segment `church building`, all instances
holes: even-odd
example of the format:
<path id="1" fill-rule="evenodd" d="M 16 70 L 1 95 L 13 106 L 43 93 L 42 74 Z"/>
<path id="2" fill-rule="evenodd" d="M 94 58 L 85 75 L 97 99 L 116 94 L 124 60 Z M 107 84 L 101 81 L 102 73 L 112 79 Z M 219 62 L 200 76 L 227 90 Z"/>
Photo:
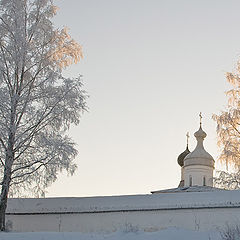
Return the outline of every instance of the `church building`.
<path id="1" fill-rule="evenodd" d="M 213 176 L 214 164 L 215 162 L 213 158 L 204 148 L 203 143 L 204 139 L 207 135 L 202 129 L 201 122 L 199 130 L 193 135 L 196 137 L 197 143 L 196 148 L 191 152 L 190 152 L 183 158 L 182 153 L 178 158 L 178 162 L 181 167 L 181 179 L 180 186 L 183 185 L 184 187 L 199 186 L 207 186 L 212 187 L 213 185 Z M 184 152 L 185 154 L 188 149 L 188 145 L 187 148 Z"/>
<path id="2" fill-rule="evenodd" d="M 207 135 L 202 128 L 202 116 L 200 112 L 200 126 L 198 130 L 194 134 L 197 142 L 194 150 L 191 153 L 188 146 L 189 133 L 187 133 L 187 145 L 185 151 L 178 156 L 177 161 L 181 168 L 181 179 L 178 188 L 164 190 L 156 191 L 151 192 L 153 193 L 176 192 L 181 191 L 222 191 L 222 189 L 214 188 L 213 185 L 213 176 L 214 166 L 215 162 L 212 156 L 206 151 L 204 147 L 203 142 Z"/>

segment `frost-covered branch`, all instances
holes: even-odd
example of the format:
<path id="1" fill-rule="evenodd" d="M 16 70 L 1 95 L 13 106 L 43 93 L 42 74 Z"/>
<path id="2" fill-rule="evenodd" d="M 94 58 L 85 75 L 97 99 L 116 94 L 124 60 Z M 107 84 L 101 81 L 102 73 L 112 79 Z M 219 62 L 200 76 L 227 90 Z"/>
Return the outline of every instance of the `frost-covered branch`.
<path id="1" fill-rule="evenodd" d="M 4 143 L 3 139 L 0 137 L 0 142 L 3 148 L 6 150 L 7 148 Z"/>
<path id="2" fill-rule="evenodd" d="M 5 165 L 1 157 L 0 160 L 1 165 L 5 168 Z"/>
<path id="3" fill-rule="evenodd" d="M 240 171 L 234 173 L 230 173 L 223 171 L 217 171 L 217 177 L 214 178 L 214 182 L 215 186 L 221 188 L 229 190 L 235 190 L 240 188 Z"/>

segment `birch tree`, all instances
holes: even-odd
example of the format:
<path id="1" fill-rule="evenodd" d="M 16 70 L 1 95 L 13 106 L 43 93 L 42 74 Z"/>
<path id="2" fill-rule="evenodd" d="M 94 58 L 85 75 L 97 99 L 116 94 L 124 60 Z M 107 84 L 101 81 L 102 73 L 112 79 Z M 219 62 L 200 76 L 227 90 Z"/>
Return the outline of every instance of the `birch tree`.
<path id="1" fill-rule="evenodd" d="M 227 108 L 218 115 L 213 115 L 213 119 L 217 122 L 217 129 L 218 145 L 220 149 L 221 153 L 219 159 L 221 163 L 226 164 L 227 169 L 229 165 L 233 167 L 236 171 L 236 172 L 232 174 L 222 172 L 220 179 L 225 175 L 225 179 L 222 179 L 226 187 L 226 179 L 228 179 L 229 185 L 232 181 L 235 187 L 240 185 L 236 183 L 237 179 L 240 175 L 240 114 L 240 62 L 238 62 L 237 67 L 235 72 L 227 72 L 226 77 L 227 81 L 231 84 L 232 88 L 226 92 L 228 99 L 228 103 Z"/>
<path id="2" fill-rule="evenodd" d="M 240 188 L 240 173 L 239 171 L 232 173 L 227 172 L 223 171 L 217 171 L 217 175 L 214 179 L 214 183 L 215 187 L 221 188 L 229 190 L 235 190 Z"/>
<path id="3" fill-rule="evenodd" d="M 74 173 L 76 166 L 73 161 L 77 153 L 74 142 L 67 135 L 70 124 L 78 124 L 82 113 L 85 109 L 85 93 L 82 89 L 81 77 L 71 78 L 63 77 L 62 69 L 73 63 L 77 63 L 82 57 L 81 46 L 70 37 L 66 29 L 55 29 L 51 20 L 56 13 L 56 8 L 51 0 L 0 0 L 0 182 L 1 186 L 0 203 L 0 231 L 5 230 L 5 213 L 9 194 L 19 194 L 25 190 L 40 194 L 44 192 L 45 188 L 55 181 L 59 172 L 65 170 L 70 174 Z"/>

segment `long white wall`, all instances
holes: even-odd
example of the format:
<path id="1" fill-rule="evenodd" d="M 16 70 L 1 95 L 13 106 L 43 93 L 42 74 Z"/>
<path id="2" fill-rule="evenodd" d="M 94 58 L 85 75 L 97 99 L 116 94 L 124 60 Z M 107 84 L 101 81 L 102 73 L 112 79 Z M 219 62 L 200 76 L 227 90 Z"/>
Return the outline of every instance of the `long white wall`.
<path id="1" fill-rule="evenodd" d="M 120 229 L 124 231 L 134 231 L 138 230 L 149 231 L 155 231 L 170 227 L 177 227 L 195 230 L 211 230 L 220 228 L 228 223 L 229 224 L 239 222 L 240 218 L 240 208 L 229 208 L 231 209 L 224 208 L 220 209 L 212 208 L 210 209 L 187 209 L 151 211 L 134 212 L 102 213 L 80 214 L 60 214 L 38 215 L 11 215 L 7 217 L 8 225 L 13 227 L 8 230 L 21 232 L 30 231 L 43 231 L 66 232 L 81 232 L 85 233 L 94 232 L 113 232 Z"/>
<path id="2" fill-rule="evenodd" d="M 156 231 L 164 228 L 173 227 L 178 227 L 195 230 L 212 230 L 232 223 L 234 224 L 240 220 L 240 191 L 231 191 L 227 192 L 168 193 L 160 194 L 127 196 L 105 197 L 81 198 L 61 198 L 39 199 L 10 199 L 8 207 L 7 224 L 10 231 L 60 231 L 64 232 L 73 231 L 81 232 L 85 233 L 90 232 L 112 232 L 120 229 L 126 231 L 135 231 L 139 230 L 150 231 Z"/>

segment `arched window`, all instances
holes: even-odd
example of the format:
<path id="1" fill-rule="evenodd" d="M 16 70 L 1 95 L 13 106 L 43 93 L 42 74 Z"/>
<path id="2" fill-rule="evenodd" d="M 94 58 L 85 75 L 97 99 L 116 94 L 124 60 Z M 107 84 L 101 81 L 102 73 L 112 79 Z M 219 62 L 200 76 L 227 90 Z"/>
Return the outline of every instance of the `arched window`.
<path id="1" fill-rule="evenodd" d="M 203 180 L 203 186 L 206 186 L 206 177 L 204 175 Z"/>
<path id="2" fill-rule="evenodd" d="M 192 186 L 192 176 L 189 176 L 189 186 Z"/>

